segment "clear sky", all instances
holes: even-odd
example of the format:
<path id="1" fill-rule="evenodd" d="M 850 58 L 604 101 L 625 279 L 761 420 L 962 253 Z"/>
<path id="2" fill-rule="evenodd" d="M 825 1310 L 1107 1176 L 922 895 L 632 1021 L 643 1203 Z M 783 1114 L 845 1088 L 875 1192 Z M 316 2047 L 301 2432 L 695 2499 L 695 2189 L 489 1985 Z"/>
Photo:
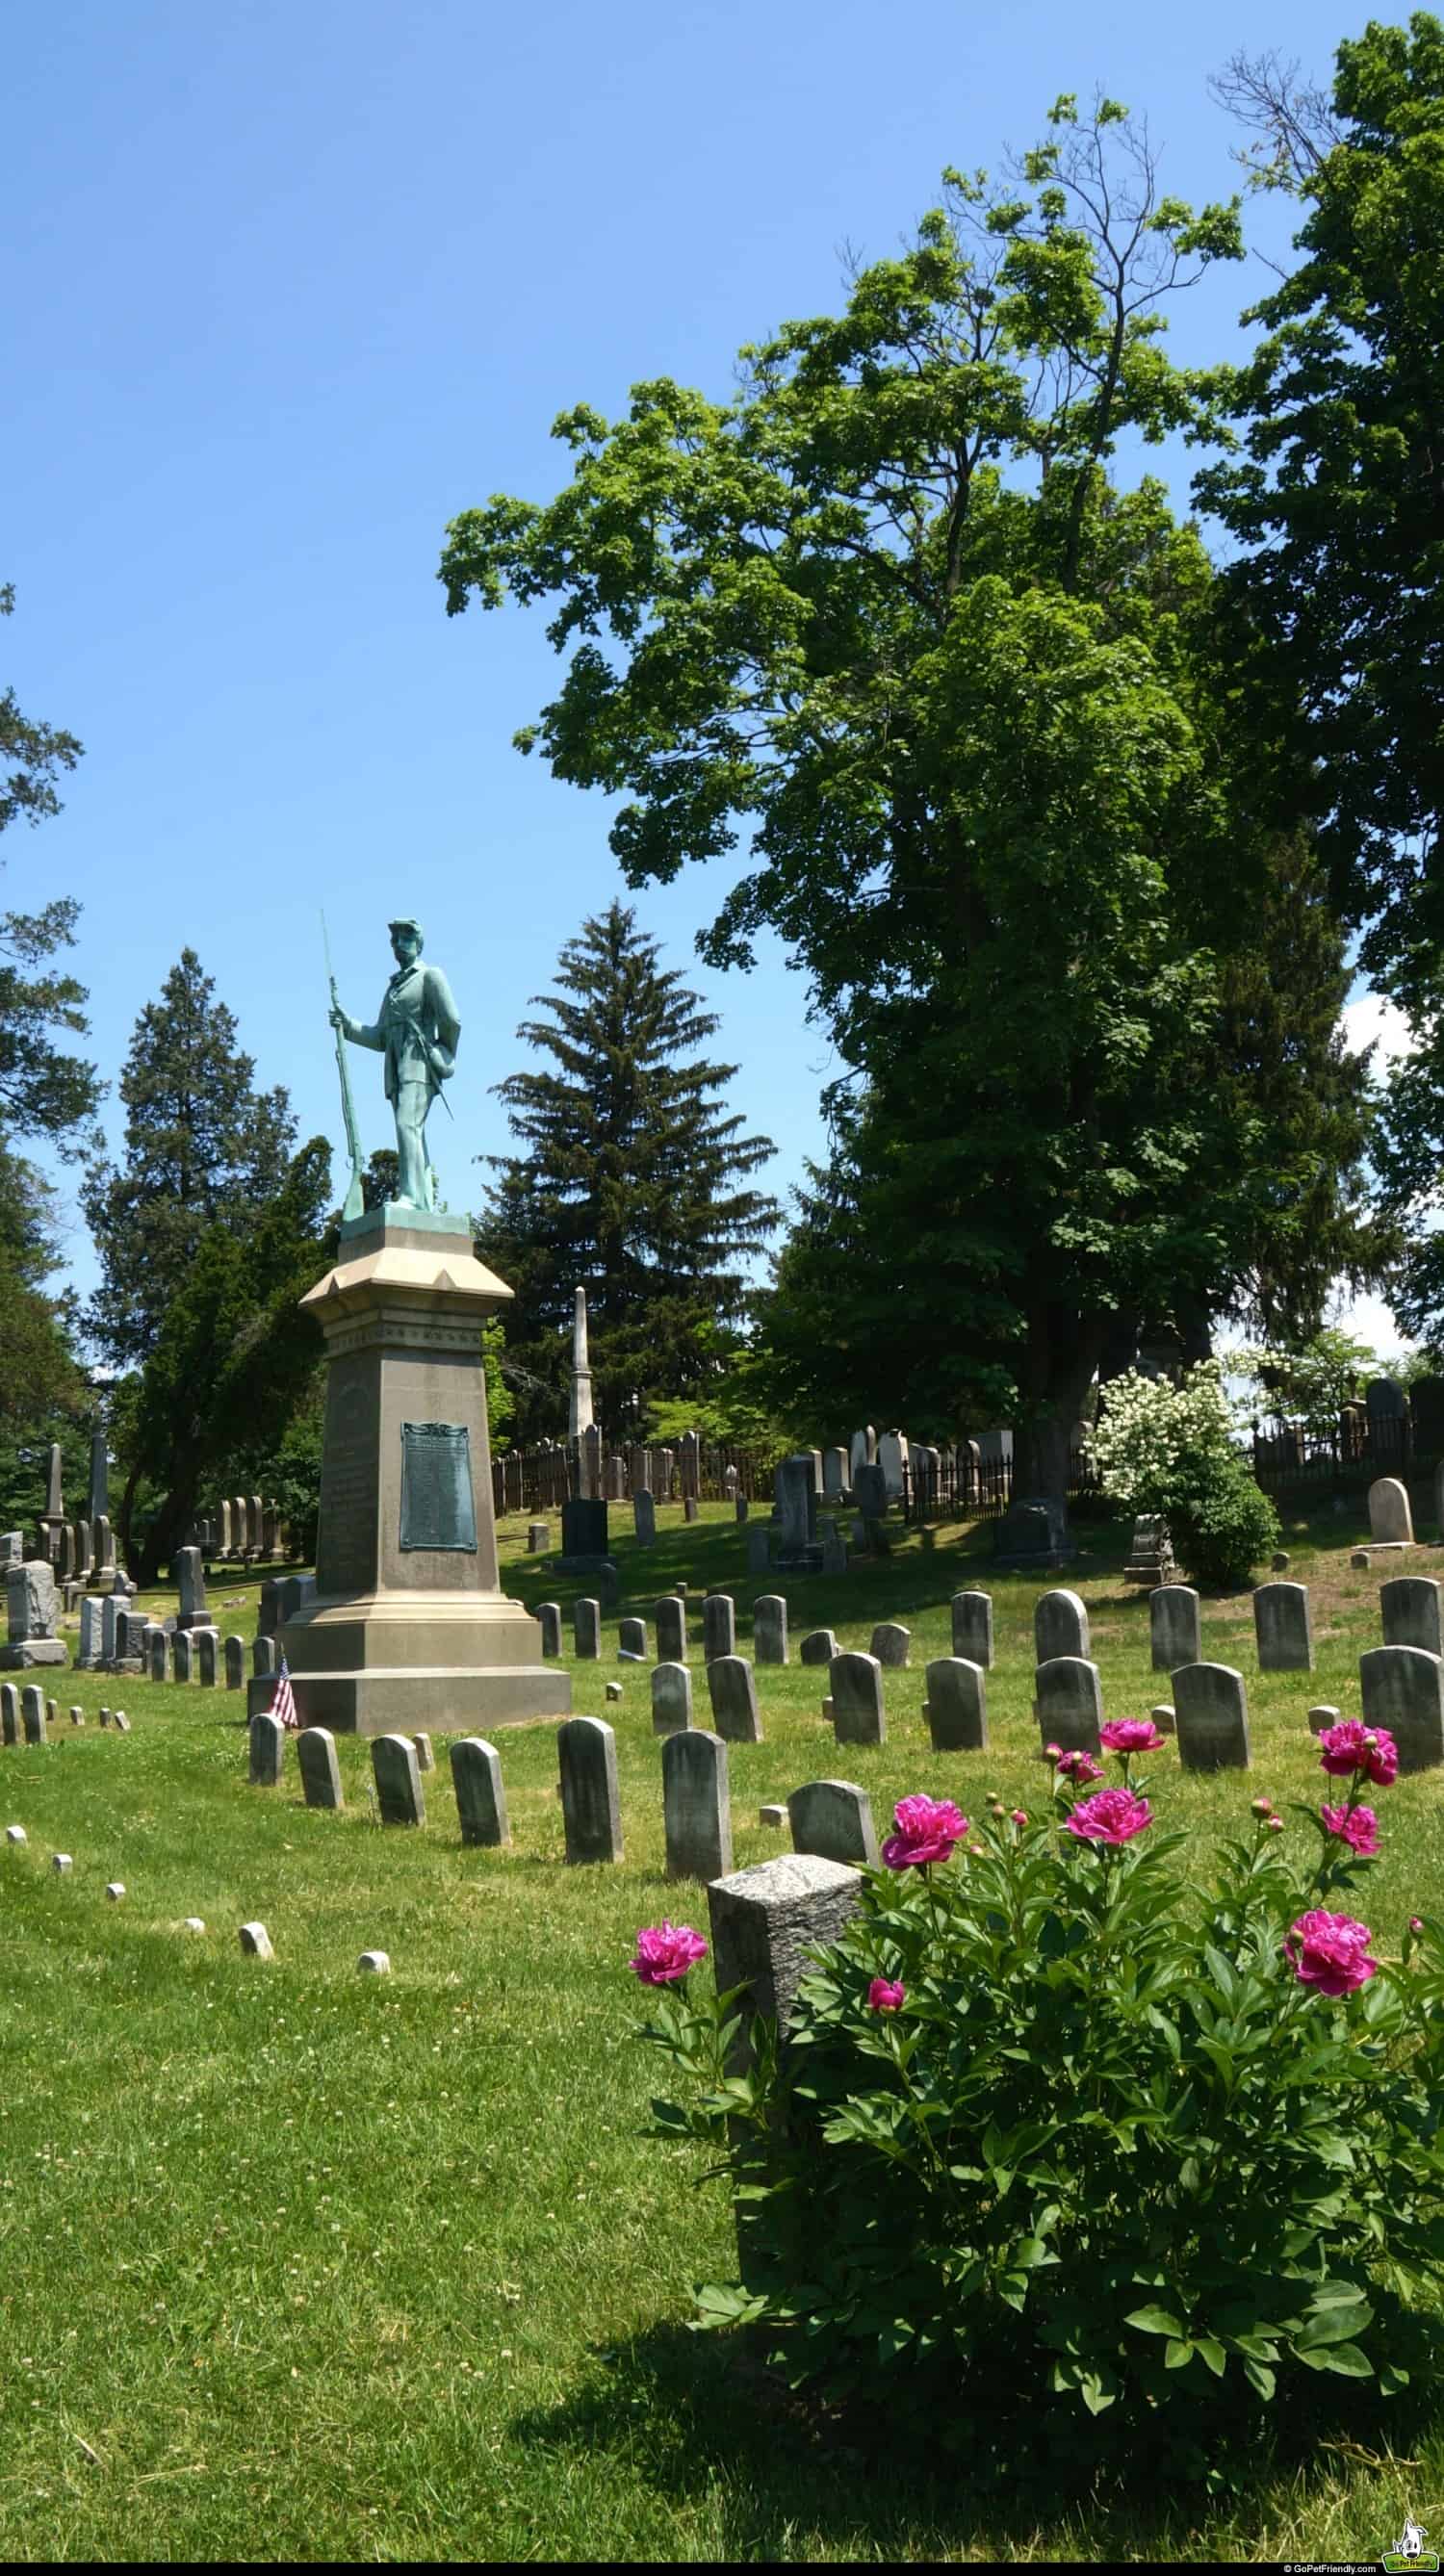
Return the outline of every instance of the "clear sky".
<path id="1" fill-rule="evenodd" d="M 524 10 L 442 0 L 13 0 L 6 36 L 7 405 L 0 437 L 1 573 L 19 592 L 0 663 L 26 711 L 76 730 L 87 747 L 58 821 L 6 835 L 5 905 L 73 892 L 84 904 L 77 969 L 92 991 L 95 1057 L 113 1079 L 137 1012 L 187 943 L 216 978 L 263 1080 L 291 1086 L 303 1134 L 340 1132 L 317 914 L 326 905 L 344 1002 L 371 1017 L 390 964 L 384 923 L 394 909 L 419 913 L 464 1015 L 459 1069 L 433 1146 L 453 1204 L 479 1195 L 467 1158 L 507 1141 L 492 1085 L 523 1061 L 513 1030 L 568 934 L 620 889 L 604 802 L 560 785 L 509 742 L 553 684 L 540 613 L 446 618 L 435 570 L 447 518 L 499 489 L 546 498 L 565 470 L 549 424 L 578 399 L 615 412 L 632 381 L 667 372 L 725 395 L 737 346 L 791 315 L 836 308 L 843 248 L 886 254 L 933 200 L 942 163 L 985 164 L 1036 137 L 1055 94 L 1101 86 L 1147 113 L 1170 188 L 1198 198 L 1229 193 L 1232 130 L 1205 85 L 1236 47 L 1273 47 L 1320 73 L 1366 13 L 1335 20 L 1310 0 L 1225 0 L 1213 10 L 927 0 L 891 12 L 853 0 L 623 0 L 604 11 L 555 0 Z M 779 948 L 749 977 L 710 975 L 691 953 L 728 880 L 716 867 L 635 897 L 641 920 L 719 1010 L 737 1109 L 777 1141 L 779 1191 L 822 1144 L 817 1102 L 831 1053 Z M 1266 272 L 1227 269 L 1175 309 L 1174 346 L 1198 358 L 1236 346 L 1233 321 Z M 366 1147 L 390 1139 L 374 1058 L 357 1060 Z M 88 1286 L 94 1262 L 77 1216 L 74 1275 Z M 1259 239 L 1278 245 L 1279 208 L 1250 216 Z"/>

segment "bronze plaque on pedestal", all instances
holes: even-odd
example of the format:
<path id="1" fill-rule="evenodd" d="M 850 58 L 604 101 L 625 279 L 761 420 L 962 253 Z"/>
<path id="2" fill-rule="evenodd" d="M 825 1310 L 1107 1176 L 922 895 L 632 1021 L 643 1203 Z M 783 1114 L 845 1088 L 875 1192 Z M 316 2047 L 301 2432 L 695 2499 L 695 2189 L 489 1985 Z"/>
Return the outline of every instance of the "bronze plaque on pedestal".
<path id="1" fill-rule="evenodd" d="M 477 1552 L 477 1537 L 467 1426 L 438 1422 L 403 1422 L 399 1544 L 402 1551 Z"/>

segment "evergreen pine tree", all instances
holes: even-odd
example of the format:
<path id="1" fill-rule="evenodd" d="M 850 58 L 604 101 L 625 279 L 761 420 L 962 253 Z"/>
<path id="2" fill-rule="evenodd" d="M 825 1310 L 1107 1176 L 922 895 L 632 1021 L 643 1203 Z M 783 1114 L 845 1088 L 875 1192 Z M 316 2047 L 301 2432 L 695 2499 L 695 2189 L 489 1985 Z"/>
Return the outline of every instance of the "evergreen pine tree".
<path id="1" fill-rule="evenodd" d="M 522 1154 L 488 1158 L 500 1174 L 478 1226 L 482 1253 L 516 1292 L 507 1316 L 507 1374 L 518 1396 L 517 1439 L 556 1436 L 565 1429 L 565 1392 L 575 1287 L 586 1288 L 596 1413 L 615 1440 L 635 1435 L 654 1399 L 683 1396 L 705 1378 L 707 1363 L 700 1327 L 739 1315 L 746 1285 L 740 1263 L 763 1243 L 780 1214 L 775 1200 L 743 1184 L 775 1151 L 769 1138 L 743 1135 L 741 1118 L 726 1115 L 720 1097 L 737 1068 L 698 1053 L 719 1025 L 676 972 L 661 969 L 657 944 L 638 931 L 633 911 L 615 901 L 560 951 L 556 990 L 532 1000 L 543 1016 L 524 1022 L 517 1035 L 552 1063 L 514 1075 L 498 1086 Z"/>

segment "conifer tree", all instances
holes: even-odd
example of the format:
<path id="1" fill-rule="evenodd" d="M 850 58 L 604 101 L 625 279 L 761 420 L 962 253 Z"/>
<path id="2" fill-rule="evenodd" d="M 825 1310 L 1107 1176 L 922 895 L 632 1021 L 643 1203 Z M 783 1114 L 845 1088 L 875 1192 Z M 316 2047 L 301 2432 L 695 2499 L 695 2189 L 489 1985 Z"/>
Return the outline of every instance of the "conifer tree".
<path id="1" fill-rule="evenodd" d="M 704 1326 L 737 1317 L 744 1303 L 744 1258 L 761 1246 L 779 1218 L 776 1202 L 745 1184 L 775 1150 L 767 1137 L 746 1135 L 719 1097 L 737 1069 L 700 1053 L 719 1023 L 675 972 L 661 968 L 657 943 L 638 931 L 634 913 L 616 900 L 561 950 L 555 990 L 532 999 L 541 1016 L 524 1022 L 517 1035 L 551 1063 L 515 1074 L 498 1086 L 521 1152 L 489 1159 L 500 1175 L 477 1227 L 484 1256 L 516 1292 L 507 1316 L 507 1374 L 518 1396 L 517 1438 L 556 1436 L 565 1429 L 565 1392 L 575 1287 L 586 1288 L 596 1413 L 615 1439 L 644 1426 L 650 1402 L 687 1393 L 707 1372 Z"/>

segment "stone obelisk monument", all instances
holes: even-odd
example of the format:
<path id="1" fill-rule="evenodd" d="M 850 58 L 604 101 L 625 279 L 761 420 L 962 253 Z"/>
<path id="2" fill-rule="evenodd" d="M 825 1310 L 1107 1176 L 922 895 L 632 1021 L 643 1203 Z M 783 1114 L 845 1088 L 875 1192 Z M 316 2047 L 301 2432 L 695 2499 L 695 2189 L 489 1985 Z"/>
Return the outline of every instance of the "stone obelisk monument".
<path id="1" fill-rule="evenodd" d="M 421 926 L 407 919 L 390 925 L 396 964 L 376 1024 L 364 1028 L 332 1006 L 341 1034 L 386 1054 L 386 1091 L 395 1111 L 402 1192 L 399 1198 L 342 1222 L 339 1261 L 302 1301 L 325 1337 L 328 1372 L 315 1595 L 280 1632 L 301 1721 L 352 1732 L 474 1731 L 570 1711 L 570 1678 L 543 1660 L 537 1621 L 499 1589 L 481 1326 L 513 1293 L 476 1259 L 467 1221 L 439 1206 L 425 1135 L 427 1112 L 453 1067 L 460 1024 L 444 974 L 421 963 Z M 253 1703 L 267 1705 L 275 1684 L 264 1678 L 250 1690 Z"/>
<path id="2" fill-rule="evenodd" d="M 573 1333 L 573 1349 L 569 1414 L 569 1439 L 575 1445 L 584 1433 L 592 1427 L 594 1419 L 591 1374 L 588 1357 L 586 1296 L 583 1286 L 575 1289 Z"/>

